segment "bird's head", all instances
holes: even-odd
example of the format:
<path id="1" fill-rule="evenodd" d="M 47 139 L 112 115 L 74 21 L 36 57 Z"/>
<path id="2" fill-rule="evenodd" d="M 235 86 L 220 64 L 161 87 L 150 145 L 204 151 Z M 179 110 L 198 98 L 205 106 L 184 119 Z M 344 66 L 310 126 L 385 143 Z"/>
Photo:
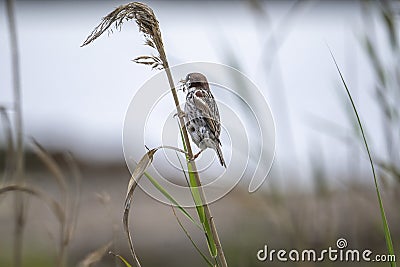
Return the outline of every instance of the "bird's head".
<path id="1" fill-rule="evenodd" d="M 184 91 L 187 90 L 191 89 L 189 88 L 201 87 L 204 89 L 208 89 L 209 91 L 209 85 L 207 79 L 203 74 L 199 73 L 189 73 L 184 80 L 180 80 L 183 85 Z"/>

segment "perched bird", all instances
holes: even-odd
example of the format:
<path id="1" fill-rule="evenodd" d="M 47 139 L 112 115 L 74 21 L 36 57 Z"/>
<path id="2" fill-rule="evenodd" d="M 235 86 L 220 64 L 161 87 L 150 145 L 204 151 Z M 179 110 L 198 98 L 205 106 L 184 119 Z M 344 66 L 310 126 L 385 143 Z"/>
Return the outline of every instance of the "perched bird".
<path id="1" fill-rule="evenodd" d="M 221 165 L 226 168 L 226 166 L 221 149 L 220 134 L 221 130 L 220 119 L 218 108 L 209 86 L 207 79 L 202 73 L 189 73 L 183 81 L 183 91 L 187 90 L 186 101 L 184 111 L 184 116 L 186 119 L 186 127 L 194 143 L 200 148 L 200 152 L 193 156 L 193 159 L 197 158 L 205 149 L 210 148 L 214 149 L 218 156 Z"/>

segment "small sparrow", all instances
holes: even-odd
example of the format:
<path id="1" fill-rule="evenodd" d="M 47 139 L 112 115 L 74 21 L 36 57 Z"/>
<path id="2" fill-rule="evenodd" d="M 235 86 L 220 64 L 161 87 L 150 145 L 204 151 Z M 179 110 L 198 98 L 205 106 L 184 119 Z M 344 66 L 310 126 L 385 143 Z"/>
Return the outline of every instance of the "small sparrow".
<path id="1" fill-rule="evenodd" d="M 210 148 L 214 149 L 218 156 L 221 165 L 226 168 L 226 166 L 221 149 L 220 134 L 221 130 L 220 119 L 218 108 L 209 86 L 207 79 L 202 73 L 189 73 L 183 81 L 183 91 L 187 90 L 186 101 L 184 110 L 186 121 L 186 126 L 188 131 L 191 136 L 193 142 L 200 148 L 200 152 L 193 156 L 195 160 L 205 149 Z"/>

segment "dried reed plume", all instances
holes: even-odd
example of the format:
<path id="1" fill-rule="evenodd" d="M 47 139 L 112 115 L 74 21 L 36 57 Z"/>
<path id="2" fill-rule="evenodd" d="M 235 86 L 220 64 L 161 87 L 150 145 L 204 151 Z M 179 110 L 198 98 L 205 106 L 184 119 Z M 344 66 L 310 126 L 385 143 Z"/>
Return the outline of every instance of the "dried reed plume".
<path id="1" fill-rule="evenodd" d="M 140 56 L 134 59 L 134 62 L 151 66 L 154 69 L 164 69 L 166 73 L 178 115 L 182 113 L 175 86 L 166 56 L 160 30 L 159 23 L 152 9 L 143 3 L 133 2 L 118 7 L 102 19 L 101 23 L 96 27 L 83 43 L 82 46 L 88 45 L 102 35 L 105 31 L 112 32 L 110 27 L 114 25 L 117 30 L 120 30 L 123 23 L 130 20 L 134 19 L 139 27 L 139 31 L 144 34 L 145 44 L 157 51 L 158 55 Z M 201 204 L 197 206 L 199 217 L 202 222 L 205 232 L 211 255 L 219 262 L 221 266 L 227 266 L 227 264 L 210 210 L 205 198 L 204 192 L 202 191 L 200 179 L 195 163 L 191 160 L 188 164 L 196 184 L 191 186 L 195 187 L 198 191 L 201 199 Z M 184 144 L 187 150 L 187 158 L 193 158 L 193 155 L 187 131 L 185 125 L 184 120 L 182 116 L 178 116 L 180 125 L 181 125 Z M 140 265 L 134 252 L 129 232 L 128 234 L 132 255 L 137 265 Z M 147 156 L 146 163 L 151 163 L 150 157 Z M 126 219 L 124 215 L 124 224 L 127 223 Z M 144 167 L 140 166 L 136 168 Z"/>
<path id="2" fill-rule="evenodd" d="M 158 52 L 158 56 L 141 56 L 134 59 L 135 62 L 141 64 L 150 65 L 154 69 L 162 69 L 168 68 L 168 64 L 163 64 L 167 62 L 165 54 L 158 21 L 155 16 L 154 12 L 147 5 L 137 2 L 119 6 L 112 12 L 102 19 L 102 22 L 94 29 L 81 46 L 85 46 L 91 43 L 106 31 L 112 32 L 111 26 L 114 24 L 116 29 L 120 30 L 124 21 L 128 21 L 134 19 L 139 27 L 139 31 L 144 34 L 145 44 L 153 48 Z"/>

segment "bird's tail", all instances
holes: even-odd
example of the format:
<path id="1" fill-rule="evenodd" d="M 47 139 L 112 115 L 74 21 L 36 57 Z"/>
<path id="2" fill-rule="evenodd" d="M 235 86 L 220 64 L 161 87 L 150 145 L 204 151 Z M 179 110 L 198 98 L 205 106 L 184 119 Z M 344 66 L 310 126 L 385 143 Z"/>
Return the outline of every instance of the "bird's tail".
<path id="1" fill-rule="evenodd" d="M 220 145 L 217 145 L 216 148 L 217 149 L 215 149 L 219 159 L 221 165 L 226 168 L 226 166 L 223 156 L 222 151 Z"/>

